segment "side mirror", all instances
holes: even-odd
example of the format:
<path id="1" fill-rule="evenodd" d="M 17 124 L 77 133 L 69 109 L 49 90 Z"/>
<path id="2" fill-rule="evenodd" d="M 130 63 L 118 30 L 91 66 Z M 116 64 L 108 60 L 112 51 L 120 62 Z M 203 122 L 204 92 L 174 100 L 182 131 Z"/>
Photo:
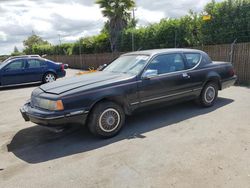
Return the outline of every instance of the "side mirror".
<path id="1" fill-rule="evenodd" d="M 143 79 L 149 79 L 158 75 L 158 70 L 153 69 L 149 69 L 145 71 L 142 76 Z"/>
<path id="2" fill-rule="evenodd" d="M 104 64 L 100 66 L 96 69 L 99 71 L 103 71 L 102 70 L 107 67 L 107 64 Z"/>

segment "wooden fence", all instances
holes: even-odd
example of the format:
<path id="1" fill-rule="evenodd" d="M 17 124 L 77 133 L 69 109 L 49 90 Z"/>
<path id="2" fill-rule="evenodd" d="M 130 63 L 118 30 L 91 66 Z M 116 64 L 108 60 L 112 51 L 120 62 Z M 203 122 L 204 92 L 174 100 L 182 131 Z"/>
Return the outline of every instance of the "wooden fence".
<path id="1" fill-rule="evenodd" d="M 68 64 L 71 68 L 84 69 L 92 68 L 96 68 L 103 64 L 108 64 L 117 57 L 123 53 L 104 53 L 102 54 L 85 54 L 79 55 L 65 56 L 49 56 L 46 58 L 56 61 L 62 62 Z M 250 84 L 250 43 L 240 43 L 234 45 L 234 50 L 232 56 L 232 62 L 234 66 L 236 73 L 238 76 L 238 83 L 245 83 Z M 231 44 L 225 44 L 223 45 L 215 45 L 199 47 L 196 48 L 204 51 L 208 53 L 211 58 L 215 61 L 230 61 Z"/>

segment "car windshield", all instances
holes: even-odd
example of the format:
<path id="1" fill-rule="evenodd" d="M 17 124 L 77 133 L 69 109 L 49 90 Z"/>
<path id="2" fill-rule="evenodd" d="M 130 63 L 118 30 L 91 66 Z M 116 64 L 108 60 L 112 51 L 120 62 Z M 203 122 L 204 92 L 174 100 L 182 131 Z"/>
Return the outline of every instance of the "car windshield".
<path id="1" fill-rule="evenodd" d="M 141 71 L 145 66 L 149 57 L 150 56 L 142 55 L 125 55 L 120 57 L 114 61 L 108 66 L 107 66 L 103 71 L 119 73 L 123 73 L 136 75 L 141 72 Z"/>
<path id="2" fill-rule="evenodd" d="M 0 69 L 6 65 L 10 62 L 10 60 L 6 60 L 2 62 L 0 62 Z"/>

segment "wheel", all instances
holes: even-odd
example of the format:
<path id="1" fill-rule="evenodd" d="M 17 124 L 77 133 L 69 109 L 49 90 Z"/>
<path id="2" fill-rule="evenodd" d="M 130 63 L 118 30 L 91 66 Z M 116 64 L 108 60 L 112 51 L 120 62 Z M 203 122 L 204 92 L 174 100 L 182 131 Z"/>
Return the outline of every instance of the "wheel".
<path id="1" fill-rule="evenodd" d="M 125 122 L 125 114 L 123 110 L 120 106 L 115 103 L 111 102 L 107 101 L 109 102 L 102 102 L 96 105 L 92 111 L 88 120 L 88 126 L 91 133 L 95 135 L 103 138 L 107 138 L 112 137 L 118 134 Z"/>
<path id="2" fill-rule="evenodd" d="M 203 89 L 201 93 L 199 101 L 201 105 L 205 107 L 209 107 L 213 106 L 217 98 L 218 94 L 218 84 L 213 82 L 210 82 L 206 84 Z"/>
<path id="3" fill-rule="evenodd" d="M 43 83 L 47 83 L 54 82 L 56 79 L 56 75 L 53 73 L 46 73 L 43 78 Z"/>

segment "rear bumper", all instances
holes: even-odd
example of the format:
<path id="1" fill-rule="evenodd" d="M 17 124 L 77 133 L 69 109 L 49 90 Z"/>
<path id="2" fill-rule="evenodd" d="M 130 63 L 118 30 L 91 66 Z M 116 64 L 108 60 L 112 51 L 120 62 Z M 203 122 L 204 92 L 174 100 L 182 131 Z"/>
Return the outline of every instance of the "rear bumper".
<path id="1" fill-rule="evenodd" d="M 87 118 L 88 112 L 84 110 L 70 111 L 64 112 L 53 112 L 45 111 L 35 108 L 31 108 L 30 103 L 26 103 L 20 110 L 21 113 L 25 121 L 30 121 L 34 123 L 39 125 L 53 128 L 54 127 L 61 127 L 70 124 L 85 124 Z"/>
<path id="2" fill-rule="evenodd" d="M 222 81 L 222 89 L 224 89 L 234 85 L 235 84 L 237 80 L 237 76 L 236 75 L 228 79 Z"/>
<path id="3" fill-rule="evenodd" d="M 67 76 L 66 75 L 66 71 L 65 70 L 63 71 L 57 72 L 57 77 L 60 78 Z"/>

